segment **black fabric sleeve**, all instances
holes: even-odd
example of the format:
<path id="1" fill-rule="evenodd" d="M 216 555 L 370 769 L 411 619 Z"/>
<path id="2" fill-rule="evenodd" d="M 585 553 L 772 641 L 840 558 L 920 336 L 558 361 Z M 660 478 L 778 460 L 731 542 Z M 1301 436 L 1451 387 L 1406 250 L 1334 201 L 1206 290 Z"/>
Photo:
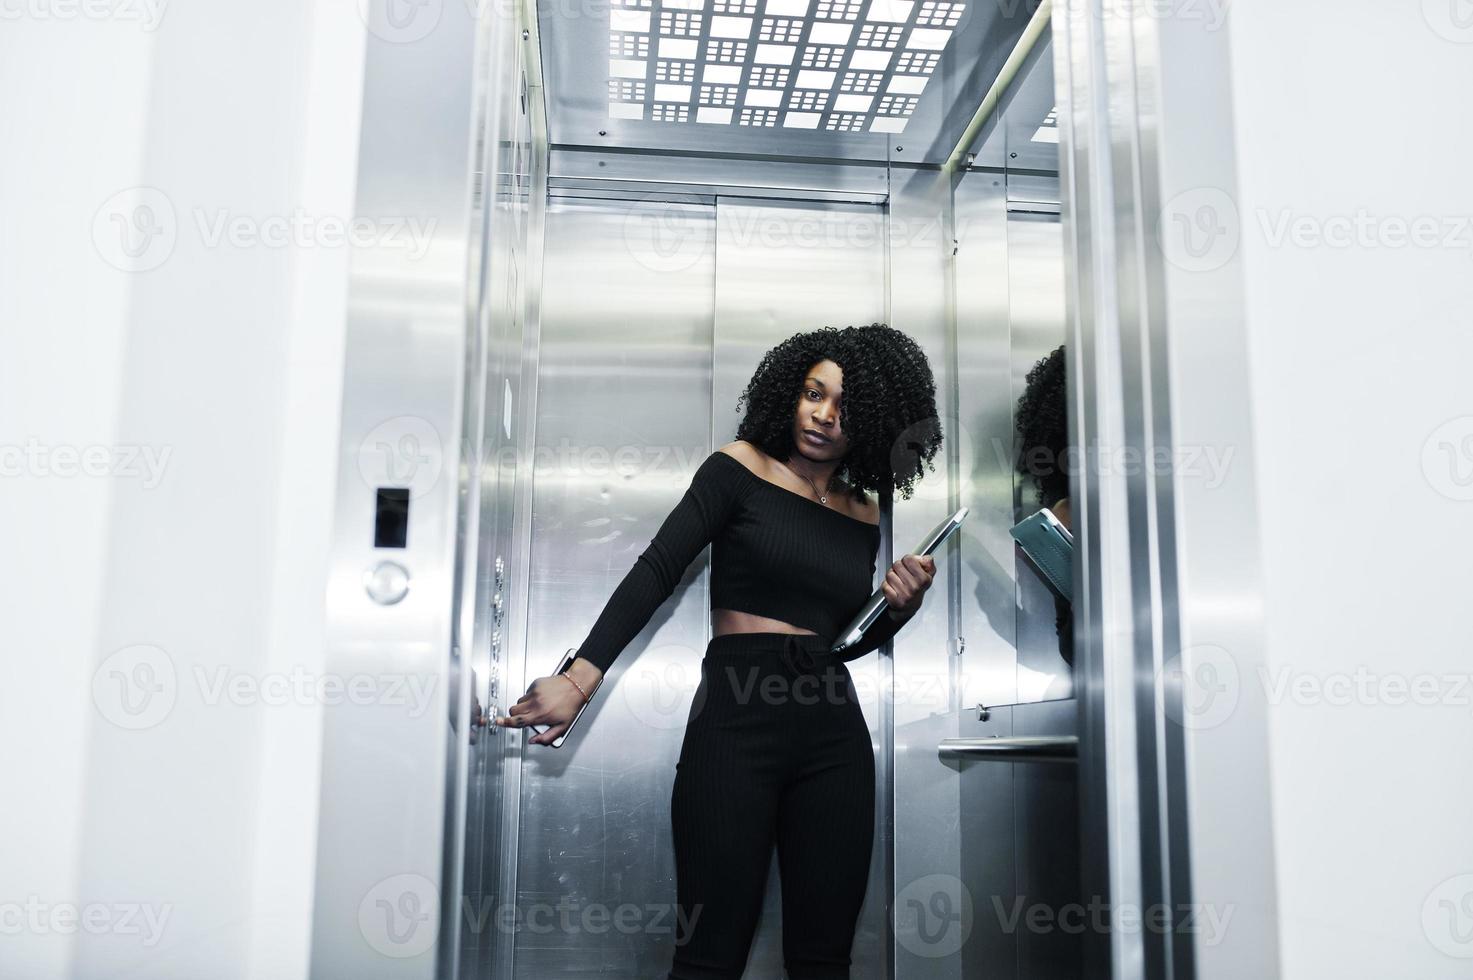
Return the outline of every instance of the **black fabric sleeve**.
<path id="1" fill-rule="evenodd" d="M 880 615 L 862 635 L 860 639 L 854 646 L 840 652 L 838 656 L 841 661 L 848 662 L 877 649 L 893 636 L 914 617 L 919 608 L 897 619 L 892 617 L 888 605 L 886 611 Z"/>
<path id="2" fill-rule="evenodd" d="M 688 489 L 610 597 L 577 654 L 606 672 L 625 647 L 635 638 L 679 583 L 691 561 L 715 538 L 728 519 L 743 487 L 724 462 L 715 458 L 720 452 L 710 454 L 697 470 Z"/>

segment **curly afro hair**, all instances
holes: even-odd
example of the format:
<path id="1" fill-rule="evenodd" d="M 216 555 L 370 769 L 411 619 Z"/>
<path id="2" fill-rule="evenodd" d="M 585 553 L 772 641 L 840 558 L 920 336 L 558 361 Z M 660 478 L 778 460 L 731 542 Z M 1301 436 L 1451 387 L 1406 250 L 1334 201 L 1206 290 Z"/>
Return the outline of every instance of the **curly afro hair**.
<path id="1" fill-rule="evenodd" d="M 1017 434 L 1017 471 L 1031 479 L 1042 506 L 1049 506 L 1070 494 L 1070 483 L 1066 460 L 1069 442 L 1066 376 L 1065 347 L 1061 345 L 1036 363 L 1027 374 L 1025 389 L 1017 404 L 1015 423 Z"/>
<path id="2" fill-rule="evenodd" d="M 866 490 L 876 492 L 886 508 L 896 493 L 909 500 L 916 479 L 924 476 L 924 464 L 931 463 L 943 440 L 935 400 L 935 381 L 927 358 L 915 341 L 898 330 L 879 323 L 840 329 L 828 326 L 793 335 L 766 352 L 736 406 L 748 405 L 735 437 L 758 446 L 769 455 L 785 462 L 795 450 L 791 432 L 805 377 L 814 364 L 827 359 L 836 363 L 843 372 L 843 394 L 839 422 L 850 447 L 835 473 L 859 500 Z"/>

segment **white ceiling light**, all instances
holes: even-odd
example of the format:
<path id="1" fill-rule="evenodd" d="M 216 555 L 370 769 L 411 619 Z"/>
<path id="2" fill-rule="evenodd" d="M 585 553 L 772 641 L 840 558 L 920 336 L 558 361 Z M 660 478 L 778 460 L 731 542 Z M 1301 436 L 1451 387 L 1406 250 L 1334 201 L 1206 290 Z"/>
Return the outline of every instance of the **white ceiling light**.
<path id="1" fill-rule="evenodd" d="M 1032 142 L 1048 143 L 1057 144 L 1059 140 L 1059 134 L 1057 126 L 1057 106 L 1054 106 L 1047 115 L 1042 124 L 1031 138 Z"/>
<path id="2" fill-rule="evenodd" d="M 610 15 L 610 118 L 813 129 L 841 132 L 902 133 L 964 12 L 966 0 L 614 0 Z"/>

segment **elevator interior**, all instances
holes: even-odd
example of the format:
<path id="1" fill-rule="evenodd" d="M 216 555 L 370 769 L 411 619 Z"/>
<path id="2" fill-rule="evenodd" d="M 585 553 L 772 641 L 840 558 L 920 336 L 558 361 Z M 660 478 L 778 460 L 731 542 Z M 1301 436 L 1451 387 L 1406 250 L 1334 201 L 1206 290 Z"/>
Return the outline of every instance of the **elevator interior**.
<path id="1" fill-rule="evenodd" d="M 1072 660 L 1059 651 L 1051 593 L 1017 555 L 1007 529 L 1039 506 L 1015 465 L 1014 410 L 1029 368 L 1067 337 L 1055 63 L 1048 7 L 939 0 L 622 0 L 616 4 L 444 7 L 435 32 L 416 38 L 376 3 L 366 69 L 359 212 L 386 214 L 412 205 L 440 217 L 438 245 L 424 262 L 369 254 L 353 266 L 335 567 L 329 589 L 329 668 L 348 674 L 410 664 L 438 694 L 428 712 L 349 704 L 326 709 L 313 956 L 314 976 L 502 978 L 664 976 L 673 943 L 674 874 L 668 834 L 669 785 L 709 629 L 706 556 L 623 655 L 563 749 L 524 745 L 524 733 L 484 725 L 580 640 L 708 452 L 734 438 L 736 397 L 764 351 L 793 332 L 884 321 L 914 337 L 932 358 L 945 451 L 914 495 L 883 513 L 879 574 L 957 505 L 972 514 L 938 558 L 938 578 L 921 615 L 888 647 L 851 663 L 875 744 L 879 790 L 870 886 L 853 952 L 856 979 L 1081 976 L 1086 953 L 1076 935 L 1017 927 L 1031 902 L 1058 906 L 1079 894 L 1080 804 L 1069 750 L 1078 731 Z M 781 977 L 780 898 L 775 859 L 747 977 Z M 1051 738 L 1064 761 L 968 756 L 965 741 L 995 736 Z"/>

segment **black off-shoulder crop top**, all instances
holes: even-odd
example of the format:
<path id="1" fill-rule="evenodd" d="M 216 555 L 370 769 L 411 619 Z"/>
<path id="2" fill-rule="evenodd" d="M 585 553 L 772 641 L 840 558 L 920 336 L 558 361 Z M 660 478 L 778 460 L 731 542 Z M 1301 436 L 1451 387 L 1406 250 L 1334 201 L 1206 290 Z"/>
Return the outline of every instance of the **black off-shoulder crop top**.
<path id="1" fill-rule="evenodd" d="M 833 639 L 861 609 L 873 591 L 880 527 L 843 513 L 761 477 L 732 455 L 716 450 L 698 468 L 686 492 L 609 599 L 577 654 L 605 671 L 675 589 L 690 562 L 710 543 L 712 547 L 711 609 L 727 609 L 772 618 Z M 854 646 L 842 652 L 841 660 L 852 660 L 879 647 L 914 615 L 893 618 L 887 609 Z"/>

